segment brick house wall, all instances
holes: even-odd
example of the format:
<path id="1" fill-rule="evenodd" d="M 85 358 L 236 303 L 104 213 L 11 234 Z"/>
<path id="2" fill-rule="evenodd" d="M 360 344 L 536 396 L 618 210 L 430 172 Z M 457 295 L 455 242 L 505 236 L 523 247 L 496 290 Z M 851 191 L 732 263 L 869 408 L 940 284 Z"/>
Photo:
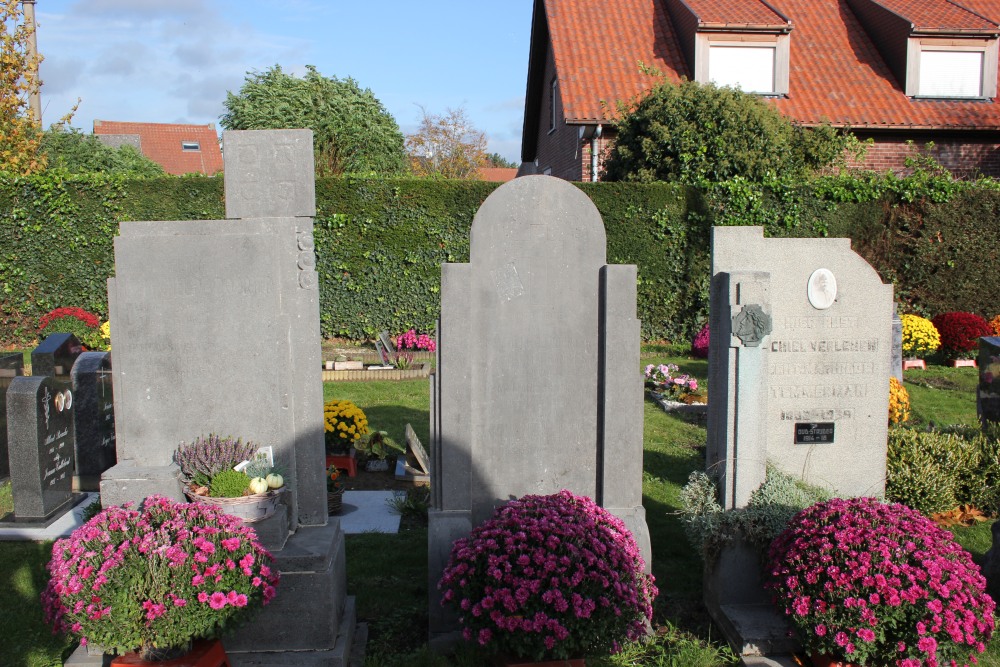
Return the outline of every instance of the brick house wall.
<path id="1" fill-rule="evenodd" d="M 906 166 L 906 159 L 925 154 L 932 157 L 956 176 L 962 178 L 985 176 L 1000 178 L 1000 137 L 970 135 L 951 138 L 930 134 L 915 134 L 905 138 L 875 134 L 867 136 L 859 132 L 857 137 L 862 140 L 871 138 L 875 143 L 868 146 L 863 160 L 848 160 L 848 167 L 858 167 L 879 172 L 891 171 L 901 176 L 913 171 Z M 927 147 L 931 141 L 933 146 Z"/>
<path id="2" fill-rule="evenodd" d="M 545 83 L 542 94 L 541 105 L 541 116 L 538 129 L 537 169 L 535 173 L 542 174 L 546 173 L 569 181 L 579 181 L 583 179 L 581 150 L 578 126 L 566 123 L 558 85 L 556 89 L 555 101 L 552 97 L 552 82 L 557 74 L 551 47 L 547 49 L 544 79 Z M 550 116 L 552 104 L 555 104 L 556 125 L 551 129 Z"/>

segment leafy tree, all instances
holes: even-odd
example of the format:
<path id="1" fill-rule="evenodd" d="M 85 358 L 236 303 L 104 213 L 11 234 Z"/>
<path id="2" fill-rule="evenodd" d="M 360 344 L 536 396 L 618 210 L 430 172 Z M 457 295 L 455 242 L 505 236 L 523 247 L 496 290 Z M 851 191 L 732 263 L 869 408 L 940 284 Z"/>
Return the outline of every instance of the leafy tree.
<path id="1" fill-rule="evenodd" d="M 238 95 L 228 91 L 224 105 L 227 111 L 219 120 L 223 128 L 229 130 L 286 129 L 306 128 L 313 130 L 317 172 L 319 176 L 375 172 L 382 175 L 393 175 L 405 172 L 406 160 L 402 134 L 395 120 L 369 89 L 362 89 L 353 78 L 341 79 L 321 75 L 314 66 L 307 66 L 305 77 L 299 78 L 284 72 L 276 65 L 264 72 L 248 72 Z"/>
<path id="2" fill-rule="evenodd" d="M 28 111 L 30 95 L 39 89 L 41 83 L 37 75 L 40 56 L 31 56 L 29 47 L 32 29 L 25 21 L 18 0 L 0 0 L 0 139 L 0 170 L 21 174 L 34 173 L 44 168 L 44 156 L 39 154 L 40 128 Z"/>
<path id="3" fill-rule="evenodd" d="M 116 149 L 101 142 L 96 136 L 84 134 L 78 130 L 62 124 L 56 124 L 41 136 L 41 153 L 46 156 L 49 168 L 57 167 L 73 173 L 86 173 L 101 172 L 143 177 L 152 177 L 165 175 L 162 167 L 157 163 L 149 159 L 133 146 L 125 145 Z"/>
<path id="4" fill-rule="evenodd" d="M 498 153 L 494 152 L 487 155 L 487 162 L 489 167 L 504 168 L 518 168 L 518 164 L 507 159 Z"/>
<path id="5" fill-rule="evenodd" d="M 422 118 L 419 130 L 406 137 L 406 147 L 410 157 L 410 168 L 417 176 L 438 176 L 446 178 L 472 179 L 477 177 L 479 169 L 489 163 L 486 151 L 487 141 L 485 133 L 475 128 L 463 108 L 448 109 L 444 115 L 430 114 L 421 106 Z"/>
<path id="6" fill-rule="evenodd" d="M 699 187 L 739 177 L 755 183 L 778 177 L 804 176 L 812 170 L 830 164 L 842 155 L 848 140 L 828 125 L 814 129 L 797 127 L 757 95 L 730 88 L 692 82 L 660 84 L 633 105 L 619 105 L 621 120 L 617 122 L 618 138 L 605 164 L 606 180 L 653 181 L 677 181 Z"/>

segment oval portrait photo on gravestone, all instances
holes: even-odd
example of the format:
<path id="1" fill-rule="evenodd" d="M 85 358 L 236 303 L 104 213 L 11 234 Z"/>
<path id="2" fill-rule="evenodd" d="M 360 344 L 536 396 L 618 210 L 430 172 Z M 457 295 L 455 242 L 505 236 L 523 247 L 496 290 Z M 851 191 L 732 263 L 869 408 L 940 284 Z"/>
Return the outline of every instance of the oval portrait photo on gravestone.
<path id="1" fill-rule="evenodd" d="M 807 285 L 807 294 L 809 302 L 815 309 L 824 310 L 830 308 L 836 300 L 837 292 L 837 283 L 836 279 L 831 271 L 825 268 L 818 268 L 810 276 Z"/>

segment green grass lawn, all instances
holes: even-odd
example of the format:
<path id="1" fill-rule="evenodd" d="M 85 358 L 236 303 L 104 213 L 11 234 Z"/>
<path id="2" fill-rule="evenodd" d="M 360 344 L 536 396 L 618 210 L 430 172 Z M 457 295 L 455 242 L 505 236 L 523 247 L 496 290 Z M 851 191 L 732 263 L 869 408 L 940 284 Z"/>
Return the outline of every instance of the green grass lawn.
<path id="1" fill-rule="evenodd" d="M 734 663 L 728 650 L 718 648 L 718 631 L 713 629 L 700 602 L 702 563 L 685 539 L 678 516 L 679 493 L 690 472 L 704 467 L 705 426 L 689 418 L 666 414 L 649 400 L 644 405 L 644 451 L 643 497 L 652 544 L 652 569 L 661 592 L 655 606 L 660 633 L 650 646 L 631 646 L 622 654 L 599 664 L 697 667 Z M 367 665 L 447 666 L 468 667 L 484 664 L 484 657 L 471 649 L 446 658 L 432 654 L 425 647 L 427 584 L 426 528 L 413 527 L 396 535 L 365 534 L 346 537 L 349 594 L 356 595 L 359 617 L 370 624 Z M 38 595 L 44 584 L 44 567 L 51 544 L 0 543 L 0 568 L 5 586 L 0 587 L 0 665 L 36 667 L 59 665 L 72 646 L 69 642 L 52 636 L 42 622 Z M 389 431 L 390 436 L 402 442 L 404 425 L 408 422 L 429 447 L 429 381 L 414 381 L 325 383 L 324 397 L 350 399 L 364 409 L 373 428 Z M 975 423 L 975 370 L 933 367 L 927 371 L 907 371 L 906 380 L 916 424 Z M 672 362 L 703 380 L 708 372 L 706 361 L 668 355 L 674 350 L 646 347 L 641 363 Z M 955 537 L 979 561 L 991 544 L 989 521 L 972 528 L 954 529 Z M 1000 667 L 1000 638 L 980 660 L 981 664 Z M 9 485 L 0 486 L 0 515 L 10 510 Z"/>

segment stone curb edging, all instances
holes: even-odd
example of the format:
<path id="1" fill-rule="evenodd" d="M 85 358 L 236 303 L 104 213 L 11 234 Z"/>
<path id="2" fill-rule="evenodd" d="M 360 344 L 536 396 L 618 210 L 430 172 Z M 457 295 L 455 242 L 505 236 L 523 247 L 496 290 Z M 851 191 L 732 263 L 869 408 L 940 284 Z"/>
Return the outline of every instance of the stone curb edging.
<path id="1" fill-rule="evenodd" d="M 402 370 L 397 369 L 359 370 L 322 370 L 322 381 L 363 381 L 416 379 L 429 377 L 432 364 L 426 363 L 421 364 L 415 364 L 413 368 Z"/>

